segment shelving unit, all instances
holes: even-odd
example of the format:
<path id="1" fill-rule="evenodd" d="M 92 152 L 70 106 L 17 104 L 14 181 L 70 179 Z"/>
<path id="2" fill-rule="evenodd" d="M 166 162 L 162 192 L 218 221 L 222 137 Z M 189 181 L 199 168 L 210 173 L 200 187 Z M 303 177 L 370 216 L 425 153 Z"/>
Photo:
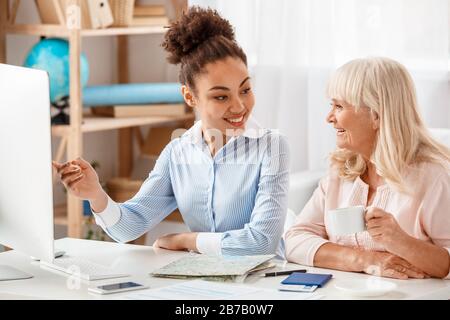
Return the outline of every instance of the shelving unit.
<path id="1" fill-rule="evenodd" d="M 99 29 L 69 29 L 62 25 L 30 24 L 15 24 L 15 18 L 20 1 L 14 0 L 10 9 L 10 0 L 0 0 L 0 63 L 6 63 L 6 35 L 9 34 L 67 38 L 69 42 L 70 80 L 70 125 L 57 125 L 52 127 L 52 135 L 62 138 L 56 154 L 56 158 L 62 158 L 65 152 L 68 159 L 73 159 L 83 155 L 83 133 L 107 130 L 119 130 L 119 146 L 118 150 L 119 168 L 118 176 L 129 177 L 132 169 L 133 140 L 133 128 L 144 125 L 159 126 L 178 122 L 183 123 L 194 120 L 194 116 L 190 114 L 177 117 L 160 116 L 156 117 L 128 118 L 83 117 L 82 94 L 80 71 L 80 58 L 82 41 L 82 37 L 116 36 L 118 41 L 117 51 L 118 77 L 119 83 L 129 83 L 128 50 L 128 36 L 132 35 L 161 34 L 165 32 L 164 26 L 118 27 Z M 66 211 L 63 207 L 55 207 L 55 223 L 67 224 L 69 237 L 81 238 L 83 225 L 82 202 L 71 195 L 68 195 Z M 183 10 L 187 8 L 187 0 L 171 0 L 171 4 L 174 8 L 177 15 Z M 71 4 L 80 6 L 80 0 L 71 0 Z"/>
<path id="2" fill-rule="evenodd" d="M 175 117 L 163 116 L 141 117 L 117 118 L 112 118 L 93 116 L 84 117 L 83 122 L 81 126 L 81 130 L 83 133 L 117 129 L 147 125 L 162 125 L 187 120 L 192 120 L 194 115 L 188 114 Z M 52 128 L 52 136 L 67 136 L 71 129 L 69 125 L 54 125 Z"/>
<path id="3" fill-rule="evenodd" d="M 70 37 L 70 30 L 59 25 L 55 25 L 47 24 L 49 25 L 29 24 L 19 24 L 17 25 L 6 25 L 5 30 L 7 34 L 23 34 L 39 36 L 54 37 Z M 80 30 L 80 35 L 83 37 L 108 36 L 131 35 L 154 34 L 159 34 L 164 33 L 165 30 L 163 26 L 141 26 L 137 27 L 119 27 L 100 29 L 88 29 Z"/>

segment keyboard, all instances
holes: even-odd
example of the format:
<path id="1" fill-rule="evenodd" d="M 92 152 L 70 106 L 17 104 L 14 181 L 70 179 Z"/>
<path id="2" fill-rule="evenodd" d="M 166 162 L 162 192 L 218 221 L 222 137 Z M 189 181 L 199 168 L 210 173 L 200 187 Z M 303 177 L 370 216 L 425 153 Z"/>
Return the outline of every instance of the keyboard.
<path id="1" fill-rule="evenodd" d="M 41 265 L 48 268 L 57 270 L 65 273 L 72 276 L 75 276 L 88 281 L 97 280 L 125 277 L 130 275 L 128 274 L 122 274 L 115 272 L 110 268 L 104 266 L 82 258 L 76 257 L 72 257 L 64 256 L 54 260 L 52 264 L 41 260 Z"/>

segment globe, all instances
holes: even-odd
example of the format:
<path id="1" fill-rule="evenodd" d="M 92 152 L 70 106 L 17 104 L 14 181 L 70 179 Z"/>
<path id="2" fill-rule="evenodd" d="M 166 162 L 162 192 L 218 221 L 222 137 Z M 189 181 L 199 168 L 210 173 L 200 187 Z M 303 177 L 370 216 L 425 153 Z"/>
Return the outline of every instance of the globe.
<path id="1" fill-rule="evenodd" d="M 56 103 L 69 95 L 69 68 L 69 44 L 67 40 L 55 38 L 50 38 L 42 40 L 32 47 L 27 56 L 24 63 L 25 67 L 40 69 L 48 72 L 50 81 L 50 99 L 52 103 Z M 85 55 L 81 54 L 80 60 L 81 70 L 81 84 L 83 88 L 87 83 L 89 75 L 89 65 Z"/>

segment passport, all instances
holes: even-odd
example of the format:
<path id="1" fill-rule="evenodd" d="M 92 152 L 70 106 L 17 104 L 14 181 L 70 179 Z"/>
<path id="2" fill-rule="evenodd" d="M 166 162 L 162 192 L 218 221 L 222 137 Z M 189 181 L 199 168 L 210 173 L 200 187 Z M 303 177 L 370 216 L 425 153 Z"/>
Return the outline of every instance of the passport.
<path id="1" fill-rule="evenodd" d="M 304 273 L 302 273 L 294 272 L 281 282 L 281 284 L 286 285 L 293 285 L 316 286 L 321 287 L 323 286 L 332 278 L 331 274 Z"/>

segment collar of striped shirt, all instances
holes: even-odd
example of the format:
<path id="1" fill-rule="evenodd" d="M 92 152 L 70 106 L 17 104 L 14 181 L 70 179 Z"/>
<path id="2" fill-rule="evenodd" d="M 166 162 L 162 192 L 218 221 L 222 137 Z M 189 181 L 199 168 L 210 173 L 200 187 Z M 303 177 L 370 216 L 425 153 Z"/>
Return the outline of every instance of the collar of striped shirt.
<path id="1" fill-rule="evenodd" d="M 241 136 L 246 137 L 253 139 L 257 139 L 262 137 L 269 130 L 264 128 L 255 120 L 253 116 L 250 116 L 247 121 L 245 129 Z M 202 125 L 202 120 L 198 120 L 183 136 L 183 138 L 187 138 L 189 140 L 194 144 L 201 145 L 203 144 Z"/>

